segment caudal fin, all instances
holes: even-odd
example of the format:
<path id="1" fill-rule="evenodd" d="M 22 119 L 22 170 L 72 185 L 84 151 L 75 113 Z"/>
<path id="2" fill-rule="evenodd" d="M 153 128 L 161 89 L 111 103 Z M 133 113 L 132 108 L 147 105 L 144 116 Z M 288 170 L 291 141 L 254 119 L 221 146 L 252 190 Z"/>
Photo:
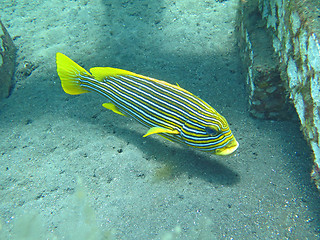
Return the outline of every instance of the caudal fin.
<path id="1" fill-rule="evenodd" d="M 87 77 L 93 78 L 93 76 L 87 71 L 72 60 L 65 55 L 61 53 L 57 52 L 56 55 L 57 72 L 60 78 L 62 87 L 65 92 L 72 95 L 76 95 L 89 92 L 89 91 L 81 87 L 80 82 L 81 78 Z"/>

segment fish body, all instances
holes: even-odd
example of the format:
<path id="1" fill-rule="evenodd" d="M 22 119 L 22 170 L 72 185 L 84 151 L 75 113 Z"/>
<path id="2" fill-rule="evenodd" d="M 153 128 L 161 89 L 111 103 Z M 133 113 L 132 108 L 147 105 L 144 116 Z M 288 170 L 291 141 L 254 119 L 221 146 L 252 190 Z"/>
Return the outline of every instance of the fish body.
<path id="1" fill-rule="evenodd" d="M 173 85 L 166 82 L 141 75 L 125 70 L 107 67 L 96 67 L 90 69 L 90 73 L 62 53 L 57 53 L 56 57 L 57 69 L 58 74 L 61 80 L 62 88 L 66 93 L 74 95 L 90 92 L 96 92 L 107 98 L 110 102 L 102 104 L 104 107 L 118 114 L 131 117 L 150 129 L 143 137 L 153 134 L 158 134 L 166 139 L 204 151 L 213 153 L 217 155 L 228 155 L 235 151 L 239 145 L 232 133 L 225 118 L 209 105 L 201 99 L 177 85 Z"/>

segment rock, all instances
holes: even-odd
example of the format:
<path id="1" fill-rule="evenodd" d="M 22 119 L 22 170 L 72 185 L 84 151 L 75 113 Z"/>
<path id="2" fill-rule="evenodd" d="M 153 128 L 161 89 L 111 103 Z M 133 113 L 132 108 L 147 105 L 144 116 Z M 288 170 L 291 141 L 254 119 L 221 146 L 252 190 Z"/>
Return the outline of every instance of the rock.
<path id="1" fill-rule="evenodd" d="M 320 191 L 320 34 L 319 1 L 280 1 L 260 0 L 258 1 L 240 1 L 238 24 L 239 44 L 248 80 L 250 111 L 253 116 L 264 118 L 280 118 L 284 112 L 287 117 L 286 104 L 288 96 L 293 104 L 300 121 L 303 133 L 313 152 L 314 165 L 311 176 Z"/>
<path id="2" fill-rule="evenodd" d="M 281 73 L 278 54 L 276 54 L 273 47 L 272 32 L 264 27 L 267 23 L 262 17 L 258 7 L 258 1 L 248 1 L 244 2 L 240 2 L 240 7 L 238 17 L 238 23 L 239 29 L 238 33 L 240 52 L 243 64 L 243 72 L 246 74 L 249 99 L 249 111 L 251 116 L 262 119 L 271 119 L 275 120 L 290 119 L 294 113 L 293 108 L 285 92 L 286 90 L 286 82 L 281 79 Z"/>
<path id="3" fill-rule="evenodd" d="M 4 26 L 0 20 L 0 100 L 9 96 L 13 83 L 12 78 L 14 73 L 16 56 L 16 49 L 12 40 L 9 34 Z"/>

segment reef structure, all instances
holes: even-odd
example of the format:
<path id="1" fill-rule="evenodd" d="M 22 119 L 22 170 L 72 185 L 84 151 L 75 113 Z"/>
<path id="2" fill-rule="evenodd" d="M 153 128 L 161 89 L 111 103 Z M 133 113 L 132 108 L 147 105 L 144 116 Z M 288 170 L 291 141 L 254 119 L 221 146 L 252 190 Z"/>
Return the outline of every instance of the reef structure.
<path id="1" fill-rule="evenodd" d="M 13 81 L 12 80 L 15 68 L 16 53 L 16 49 L 12 40 L 4 25 L 3 25 L 1 21 L 0 22 L 0 100 L 9 96 L 11 88 L 12 88 Z"/>
<path id="2" fill-rule="evenodd" d="M 240 49 L 244 67 L 247 77 L 247 84 L 249 91 L 249 110 L 252 115 L 259 118 L 274 119 L 282 119 L 291 115 L 290 106 L 292 102 L 300 121 L 302 131 L 313 152 L 314 164 L 311 176 L 320 191 L 320 122 L 320 2 L 311 0 L 297 1 L 275 0 L 258 0 L 256 1 L 240 1 L 238 20 L 238 30 Z"/>

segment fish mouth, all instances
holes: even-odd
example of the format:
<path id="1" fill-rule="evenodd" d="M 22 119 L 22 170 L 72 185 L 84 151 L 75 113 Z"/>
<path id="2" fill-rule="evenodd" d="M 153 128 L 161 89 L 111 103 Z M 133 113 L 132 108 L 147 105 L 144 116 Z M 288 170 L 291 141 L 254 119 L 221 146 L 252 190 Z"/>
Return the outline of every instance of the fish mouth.
<path id="1" fill-rule="evenodd" d="M 223 156 L 228 155 L 232 153 L 238 148 L 239 144 L 234 137 L 227 145 L 220 149 L 217 149 L 214 153 L 215 155 L 219 155 Z"/>

